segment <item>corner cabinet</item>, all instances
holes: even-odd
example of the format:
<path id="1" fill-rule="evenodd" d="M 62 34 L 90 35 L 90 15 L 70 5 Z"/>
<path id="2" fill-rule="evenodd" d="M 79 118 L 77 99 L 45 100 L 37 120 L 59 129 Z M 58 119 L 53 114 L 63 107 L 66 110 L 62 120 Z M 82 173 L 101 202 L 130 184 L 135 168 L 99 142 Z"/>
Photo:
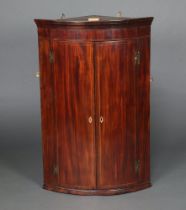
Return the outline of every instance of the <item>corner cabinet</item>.
<path id="1" fill-rule="evenodd" d="M 149 121 L 150 105 L 150 29 L 153 18 L 131 18 L 96 16 L 86 16 L 86 17 L 52 20 L 35 20 L 38 28 L 39 46 L 40 78 L 41 102 L 42 132 L 44 176 L 44 189 L 67 193 L 86 195 L 109 195 L 118 194 L 140 190 L 150 186 L 150 126 Z"/>

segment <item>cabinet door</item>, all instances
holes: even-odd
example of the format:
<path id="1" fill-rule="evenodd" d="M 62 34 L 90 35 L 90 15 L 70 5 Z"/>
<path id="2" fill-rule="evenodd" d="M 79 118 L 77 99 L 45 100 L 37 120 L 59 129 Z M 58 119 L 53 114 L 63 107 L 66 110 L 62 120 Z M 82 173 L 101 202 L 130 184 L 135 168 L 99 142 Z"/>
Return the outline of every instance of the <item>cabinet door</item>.
<path id="1" fill-rule="evenodd" d="M 95 175 L 95 154 L 94 127 L 94 82 L 93 59 L 93 47 L 91 43 L 77 42 L 65 42 L 57 40 L 53 40 L 54 60 L 54 71 L 55 93 L 55 104 L 57 135 L 57 141 L 58 149 L 57 153 L 59 170 L 58 179 L 58 185 L 64 187 L 91 189 L 95 187 L 96 178 Z"/>
<path id="2" fill-rule="evenodd" d="M 117 41 L 111 41 L 109 42 L 103 42 L 97 43 L 95 48 L 96 62 L 96 87 L 97 91 L 96 92 L 98 116 L 99 121 L 97 125 L 98 144 L 97 142 L 98 159 L 97 170 L 98 170 L 97 181 L 98 188 L 103 189 L 125 186 L 136 182 L 135 162 L 136 160 L 136 114 L 135 91 L 135 72 L 134 55 L 136 47 L 136 41 L 130 41 L 125 42 Z"/>

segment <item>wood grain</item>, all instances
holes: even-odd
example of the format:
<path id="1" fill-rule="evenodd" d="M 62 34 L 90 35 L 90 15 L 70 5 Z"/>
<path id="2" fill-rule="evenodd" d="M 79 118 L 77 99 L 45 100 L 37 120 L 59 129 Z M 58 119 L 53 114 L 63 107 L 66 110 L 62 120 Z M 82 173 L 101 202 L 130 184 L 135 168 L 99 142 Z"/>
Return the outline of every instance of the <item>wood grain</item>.
<path id="1" fill-rule="evenodd" d="M 136 138 L 129 134 L 131 127 L 135 125 L 135 116 L 131 116 L 131 108 L 128 110 L 128 92 L 130 93 L 131 89 L 129 89 L 127 81 L 128 77 L 127 76 L 128 71 L 127 68 L 129 68 L 130 72 L 134 72 L 132 59 L 130 59 L 132 52 L 135 48 L 134 43 L 128 42 L 121 42 L 114 41 L 110 42 L 96 43 L 96 68 L 98 77 L 96 78 L 99 82 L 99 91 L 97 99 L 99 102 L 99 116 L 103 116 L 103 123 L 99 123 L 99 129 L 98 152 L 99 156 L 98 163 L 98 171 L 99 175 L 98 180 L 98 187 L 103 188 L 118 187 L 126 184 L 136 182 L 134 169 L 135 161 L 135 156 Z M 132 76 L 128 82 L 134 80 Z M 127 124 L 128 119 L 130 119 L 130 124 Z M 132 106 L 131 101 L 130 102 L 130 106 Z"/>
<path id="2" fill-rule="evenodd" d="M 136 132 L 137 138 L 138 158 L 140 161 L 139 181 L 150 180 L 150 39 L 149 37 L 147 38 L 139 39 L 138 42 L 138 48 L 140 49 L 141 55 L 141 61 L 136 71 L 136 114 L 137 120 L 136 118 L 137 125 Z"/>
<path id="3" fill-rule="evenodd" d="M 57 41 L 53 41 L 53 45 L 55 61 L 54 64 L 55 102 L 57 121 L 58 162 L 59 170 L 59 175 L 58 184 L 67 187 L 71 187 L 91 189 L 96 187 L 95 184 L 95 154 L 94 121 L 94 83 L 93 60 L 93 48 L 92 43 L 77 43 Z M 89 123 L 89 117 L 92 117 L 92 123 Z"/>
<path id="4" fill-rule="evenodd" d="M 56 141 L 55 117 L 54 104 L 55 100 L 54 99 L 54 88 L 53 75 L 51 65 L 49 62 L 50 40 L 48 39 L 39 39 L 39 52 L 40 74 L 40 80 L 41 102 L 41 112 L 42 134 L 43 156 L 44 179 L 44 183 L 56 185 L 54 184 L 57 184 L 57 180 L 53 172 L 53 169 L 56 164 L 57 159 L 56 152 L 57 148 Z"/>
<path id="5" fill-rule="evenodd" d="M 108 22 L 103 20 L 98 23 L 74 22 L 69 20 L 65 22 L 53 20 L 35 20 L 38 28 L 39 46 L 41 105 L 44 182 L 44 188 L 53 191 L 83 195 L 110 195 L 136 191 L 150 187 L 150 71 L 150 31 L 153 18 L 134 18 L 113 22 L 111 18 Z M 140 62 L 135 62 L 135 57 L 138 50 L 140 55 Z M 50 63 L 48 55 L 52 52 L 55 59 Z M 100 124 L 100 117 L 104 118 Z"/>

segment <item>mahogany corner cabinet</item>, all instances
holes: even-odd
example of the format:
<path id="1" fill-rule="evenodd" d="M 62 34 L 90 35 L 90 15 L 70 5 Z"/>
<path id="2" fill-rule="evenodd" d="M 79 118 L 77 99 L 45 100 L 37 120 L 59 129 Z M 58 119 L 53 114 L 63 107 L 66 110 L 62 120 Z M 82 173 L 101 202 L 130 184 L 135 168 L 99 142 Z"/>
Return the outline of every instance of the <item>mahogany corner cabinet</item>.
<path id="1" fill-rule="evenodd" d="M 42 134 L 44 181 L 44 189 L 60 192 L 83 195 L 112 195 L 141 190 L 151 186 L 150 179 L 150 36 L 152 17 L 138 18 L 112 17 L 94 15 L 75 18 L 66 18 L 54 20 L 34 19 L 38 29 L 39 50 L 40 78 Z"/>

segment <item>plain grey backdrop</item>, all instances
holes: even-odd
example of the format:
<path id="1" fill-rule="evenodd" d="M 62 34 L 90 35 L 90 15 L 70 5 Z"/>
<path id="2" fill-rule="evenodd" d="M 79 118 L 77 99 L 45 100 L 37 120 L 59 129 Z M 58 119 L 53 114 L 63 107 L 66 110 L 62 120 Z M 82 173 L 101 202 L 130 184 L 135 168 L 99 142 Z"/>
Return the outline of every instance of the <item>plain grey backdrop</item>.
<path id="1" fill-rule="evenodd" d="M 186 210 L 186 84 L 186 4 L 186 0 L 88 0 L 44 0 L 0 0 L 0 210 L 107 210 L 118 210 L 122 209 L 131 210 Z M 46 191 L 41 188 L 42 184 L 41 135 L 40 122 L 39 80 L 35 78 L 35 74 L 38 70 L 37 31 L 33 18 L 59 18 L 63 11 L 68 17 L 95 14 L 115 16 L 120 9 L 124 16 L 133 17 L 154 16 L 155 18 L 152 24 L 151 67 L 151 73 L 154 79 L 151 88 L 151 154 L 152 188 L 138 192 L 110 197 L 87 197 L 68 195 Z"/>

